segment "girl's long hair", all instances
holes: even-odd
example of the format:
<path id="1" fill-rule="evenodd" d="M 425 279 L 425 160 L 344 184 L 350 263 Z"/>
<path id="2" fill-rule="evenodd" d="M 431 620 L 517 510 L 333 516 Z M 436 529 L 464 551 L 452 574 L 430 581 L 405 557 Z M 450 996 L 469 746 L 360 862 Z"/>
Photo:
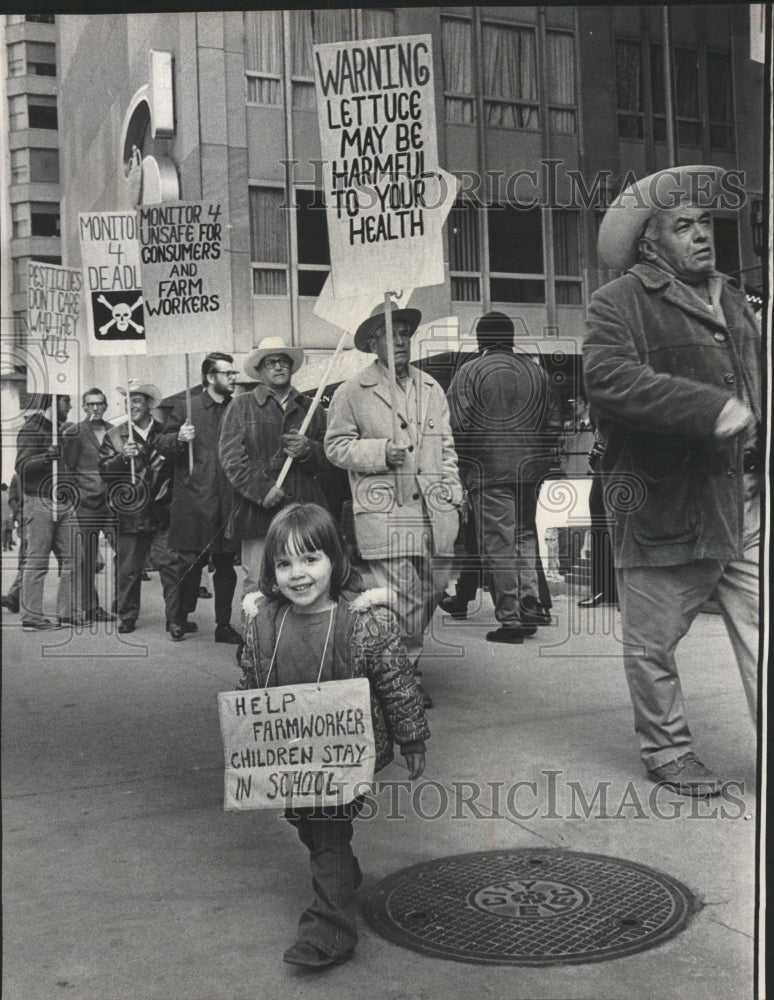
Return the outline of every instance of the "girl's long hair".
<path id="1" fill-rule="evenodd" d="M 272 520 L 266 536 L 261 569 L 260 586 L 262 593 L 269 598 L 276 599 L 281 597 L 276 579 L 275 566 L 277 559 L 291 551 L 298 553 L 321 550 L 331 562 L 330 598 L 337 601 L 344 589 L 360 590 L 360 578 L 350 563 L 341 540 L 339 530 L 332 516 L 321 506 L 311 503 L 305 504 L 295 503 L 281 510 Z"/>

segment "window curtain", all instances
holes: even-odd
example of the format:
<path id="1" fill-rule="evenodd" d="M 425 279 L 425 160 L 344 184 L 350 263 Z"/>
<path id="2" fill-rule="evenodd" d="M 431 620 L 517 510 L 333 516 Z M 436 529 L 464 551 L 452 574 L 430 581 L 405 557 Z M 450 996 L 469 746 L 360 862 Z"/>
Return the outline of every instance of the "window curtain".
<path id="1" fill-rule="evenodd" d="M 520 101 L 537 101 L 537 86 L 535 38 L 533 30 L 483 24 L 482 39 L 484 57 L 484 89 L 487 124 L 506 128 L 535 129 L 539 127 L 538 109 L 516 103 Z"/>
<path id="2" fill-rule="evenodd" d="M 701 145 L 701 124 L 700 120 L 698 57 L 695 49 L 676 48 L 674 53 L 675 67 L 675 97 L 678 120 L 678 136 L 680 144 Z"/>
<path id="3" fill-rule="evenodd" d="M 291 34 L 290 42 L 291 52 L 291 74 L 293 78 L 292 95 L 293 107 L 313 110 L 316 106 L 315 91 L 313 81 L 314 77 L 312 23 L 312 10 L 292 10 L 290 14 Z M 310 82 L 298 82 L 297 77 L 304 78 Z"/>
<path id="4" fill-rule="evenodd" d="M 582 272 L 581 262 L 580 221 L 579 213 L 565 210 L 556 210 L 552 213 L 554 244 L 554 270 L 557 278 L 581 276 Z M 556 302 L 560 305 L 580 304 L 582 300 L 582 291 L 580 282 L 571 282 L 557 281 L 555 287 Z"/>
<path id="5" fill-rule="evenodd" d="M 548 104 L 576 105 L 575 82 L 575 48 L 573 35 L 562 33 L 546 32 L 547 50 Z M 564 133 L 574 133 L 576 129 L 576 115 L 574 110 L 554 108 L 549 108 L 550 127 L 553 132 Z"/>
<path id="6" fill-rule="evenodd" d="M 470 99 L 457 96 L 445 96 L 445 116 L 447 122 L 471 124 L 474 122 L 474 103 L 472 96 L 474 92 L 472 58 L 472 26 L 470 22 L 453 19 L 442 18 L 442 55 L 444 90 L 447 94 L 459 95 L 470 94 Z"/>
<path id="7" fill-rule="evenodd" d="M 728 54 L 719 52 L 709 52 L 707 56 L 708 72 L 708 98 L 710 119 L 715 122 L 730 123 L 732 119 L 731 112 L 731 86 L 730 59 Z"/>
<path id="8" fill-rule="evenodd" d="M 287 224 L 282 206 L 284 199 L 284 191 L 279 188 L 268 188 L 250 187 L 249 193 L 251 260 L 262 263 L 288 263 Z"/>
<path id="9" fill-rule="evenodd" d="M 448 225 L 450 256 L 450 271 L 476 272 L 480 270 L 480 266 L 477 213 L 475 207 L 469 203 L 462 202 L 455 205 L 450 212 Z"/>
<path id="10" fill-rule="evenodd" d="M 391 37 L 395 35 L 394 16 L 394 11 L 389 9 L 364 8 L 359 12 L 362 19 L 362 35 L 363 39 Z"/>
<path id="11" fill-rule="evenodd" d="M 281 76 L 282 70 L 282 54 L 281 13 L 277 11 L 245 11 L 244 16 L 245 38 L 245 69 L 250 71 Z M 281 105 L 281 79 L 248 77 L 248 100 L 259 104 L 274 105 Z"/>

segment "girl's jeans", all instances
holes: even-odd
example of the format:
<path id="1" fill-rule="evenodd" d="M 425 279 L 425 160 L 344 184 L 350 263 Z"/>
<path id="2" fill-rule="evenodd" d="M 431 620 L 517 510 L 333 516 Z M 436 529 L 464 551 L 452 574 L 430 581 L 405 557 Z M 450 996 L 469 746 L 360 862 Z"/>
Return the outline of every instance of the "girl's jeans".
<path id="1" fill-rule="evenodd" d="M 362 803 L 356 801 L 343 806 L 321 809 L 297 807 L 286 810 L 285 817 L 296 829 L 300 839 L 309 851 L 314 901 L 300 916 L 297 940 L 311 944 L 330 957 L 338 957 L 352 952 L 357 942 L 357 930 L 354 898 L 355 890 L 361 878 L 359 866 L 350 846 L 353 830 L 352 820 L 360 810 Z"/>

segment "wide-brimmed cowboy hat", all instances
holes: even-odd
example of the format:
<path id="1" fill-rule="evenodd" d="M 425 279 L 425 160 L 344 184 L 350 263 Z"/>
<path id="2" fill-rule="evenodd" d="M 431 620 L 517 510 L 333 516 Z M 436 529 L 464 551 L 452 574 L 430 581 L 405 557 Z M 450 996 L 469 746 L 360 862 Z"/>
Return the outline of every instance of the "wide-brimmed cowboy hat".
<path id="1" fill-rule="evenodd" d="M 243 370 L 248 377 L 254 380 L 261 380 L 258 371 L 259 367 L 264 358 L 271 355 L 285 355 L 291 360 L 291 373 L 299 368 L 303 362 L 305 352 L 300 348 L 290 347 L 282 337 L 272 336 L 263 339 L 255 350 L 250 353 L 244 363 Z"/>
<path id="2" fill-rule="evenodd" d="M 598 256 L 602 265 L 618 270 L 626 270 L 637 262 L 639 241 L 652 215 L 659 210 L 674 208 L 682 203 L 689 202 L 706 209 L 729 208 L 740 208 L 742 191 L 730 185 L 725 188 L 721 182 L 726 171 L 722 167 L 710 165 L 688 165 L 663 169 L 628 186 L 617 196 L 608 209 L 601 223 L 598 236 Z"/>
<path id="3" fill-rule="evenodd" d="M 354 336 L 354 343 L 356 348 L 365 353 L 372 352 L 369 344 L 371 337 L 381 328 L 385 326 L 385 309 L 382 302 L 372 311 L 371 315 L 358 326 Z M 400 321 L 407 323 L 410 329 L 410 335 L 414 334 L 421 321 L 422 314 L 419 310 L 412 308 L 399 308 L 391 303 L 391 311 L 393 323 Z"/>
<path id="4" fill-rule="evenodd" d="M 154 385 L 150 383 L 142 383 L 136 379 L 130 379 L 126 386 L 117 387 L 117 390 L 121 395 L 126 396 L 128 391 L 129 395 L 137 393 L 145 395 L 149 400 L 151 409 L 158 407 L 161 402 L 163 397 L 159 389 Z"/>

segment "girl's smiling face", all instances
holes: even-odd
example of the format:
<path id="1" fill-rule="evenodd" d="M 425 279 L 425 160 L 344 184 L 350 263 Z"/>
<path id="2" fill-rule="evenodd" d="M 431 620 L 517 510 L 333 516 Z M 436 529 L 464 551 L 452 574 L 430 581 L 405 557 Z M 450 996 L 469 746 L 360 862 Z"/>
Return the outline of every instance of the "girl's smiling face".
<path id="1" fill-rule="evenodd" d="M 275 564 L 275 574 L 277 585 L 282 595 L 294 604 L 299 612 L 309 614 L 329 609 L 334 603 L 330 597 L 330 586 L 332 571 L 332 565 L 328 556 L 320 549 L 298 552 L 291 543 L 287 550 L 277 557 Z"/>

